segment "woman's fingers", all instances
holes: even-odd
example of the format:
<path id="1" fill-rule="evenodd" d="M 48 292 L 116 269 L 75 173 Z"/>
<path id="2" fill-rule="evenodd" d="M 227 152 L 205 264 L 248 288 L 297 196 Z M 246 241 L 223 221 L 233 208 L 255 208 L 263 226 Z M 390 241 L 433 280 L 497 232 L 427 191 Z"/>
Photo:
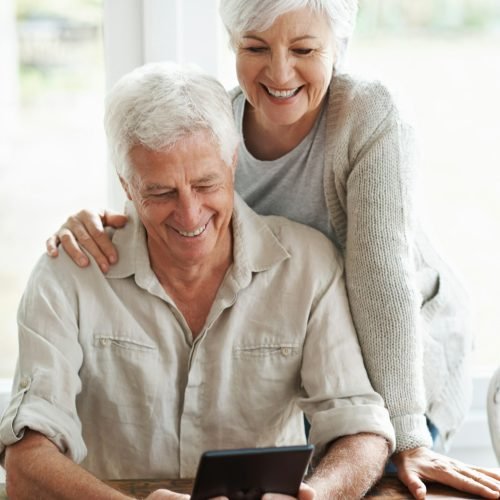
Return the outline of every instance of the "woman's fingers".
<path id="1" fill-rule="evenodd" d="M 116 229 L 123 227 L 128 221 L 128 216 L 120 213 L 109 210 L 105 210 L 99 214 L 103 227 L 112 227 Z"/>
<path id="2" fill-rule="evenodd" d="M 450 469 L 445 472 L 439 472 L 437 480 L 442 483 L 453 487 L 458 490 L 491 499 L 497 499 L 500 495 L 500 484 L 496 481 L 491 481 L 488 477 L 481 474 L 477 474 L 471 475 L 469 470 L 462 468 L 459 470 Z"/>
<path id="3" fill-rule="evenodd" d="M 117 262 L 118 256 L 116 250 L 112 244 L 110 237 L 104 229 L 103 221 L 107 223 L 107 215 L 86 211 L 81 211 L 74 218 L 70 218 L 66 225 L 73 231 L 74 235 L 78 242 L 96 261 L 103 272 L 107 272 L 109 265 Z"/>
<path id="4" fill-rule="evenodd" d="M 418 448 L 398 453 L 392 458 L 398 469 L 398 477 L 409 489 L 415 498 L 422 498 L 417 490 L 418 482 L 429 481 L 441 483 L 462 491 L 483 497 L 494 499 L 500 497 L 500 471 L 470 466 L 425 448 Z"/>
<path id="5" fill-rule="evenodd" d="M 487 489 L 497 493 L 497 497 L 493 496 L 492 498 L 496 498 L 500 496 L 500 474 L 494 473 L 486 469 L 481 470 L 477 468 L 469 466 L 459 463 L 456 471 L 458 476 L 457 481 L 461 482 L 465 485 L 470 484 L 470 488 L 476 488 L 477 485 L 481 485 Z M 475 491 L 470 490 L 471 492 Z"/>
<path id="6" fill-rule="evenodd" d="M 74 233 L 74 229 L 72 230 L 68 229 L 63 225 L 56 234 L 60 243 L 66 252 L 75 263 L 81 267 L 86 267 L 89 263 L 88 257 L 86 255 L 81 249 L 75 237 Z"/>
<path id="7" fill-rule="evenodd" d="M 110 211 L 99 213 L 87 210 L 83 210 L 68 218 L 65 224 L 53 235 L 46 242 L 47 253 L 54 258 L 58 256 L 58 245 L 61 244 L 66 252 L 75 263 L 81 267 L 89 265 L 89 259 L 82 249 L 86 250 L 97 263 L 103 272 L 108 272 L 110 264 L 116 263 L 118 259 L 117 252 L 111 241 L 110 237 L 104 228 L 108 227 L 119 228 L 124 226 L 128 219 L 125 215 Z"/>
<path id="8" fill-rule="evenodd" d="M 416 472 L 404 468 L 400 469 L 398 467 L 398 477 L 408 489 L 414 498 L 418 500 L 422 500 L 426 498 L 426 494 L 427 490 L 425 485 Z"/>
<path id="9" fill-rule="evenodd" d="M 56 234 L 51 235 L 46 241 L 46 250 L 49 256 L 53 257 L 57 257 L 59 253 L 58 250 L 58 246 L 60 242 L 59 238 Z"/>

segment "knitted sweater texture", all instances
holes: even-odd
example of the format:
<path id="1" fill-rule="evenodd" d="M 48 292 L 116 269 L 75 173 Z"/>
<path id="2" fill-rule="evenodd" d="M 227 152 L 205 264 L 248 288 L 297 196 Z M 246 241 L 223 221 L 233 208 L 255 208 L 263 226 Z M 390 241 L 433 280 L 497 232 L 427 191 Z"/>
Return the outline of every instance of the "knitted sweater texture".
<path id="1" fill-rule="evenodd" d="M 461 424 L 469 405 L 471 388 L 467 367 L 472 344 L 468 316 L 468 300 L 462 287 L 448 267 L 434 250 L 420 227 L 416 214 L 415 177 L 416 168 L 413 130 L 403 119 L 389 91 L 381 83 L 360 81 L 346 75 L 339 75 L 332 78 L 327 105 L 327 122 L 324 173 L 324 190 L 331 222 L 345 260 L 347 292 L 367 371 L 374 387 L 385 399 L 396 433 L 397 451 L 432 444 L 426 423 L 426 416 L 436 425 L 445 444 Z M 241 92 L 238 88 L 231 92 L 234 100 Z"/>

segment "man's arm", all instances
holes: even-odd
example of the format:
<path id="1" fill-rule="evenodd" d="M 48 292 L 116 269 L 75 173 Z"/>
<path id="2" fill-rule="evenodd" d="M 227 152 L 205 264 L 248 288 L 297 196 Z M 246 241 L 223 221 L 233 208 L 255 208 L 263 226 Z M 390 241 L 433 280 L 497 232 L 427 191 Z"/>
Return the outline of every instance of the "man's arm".
<path id="1" fill-rule="evenodd" d="M 131 498 L 111 488 L 63 455 L 53 443 L 40 433 L 27 430 L 23 438 L 17 443 L 7 447 L 5 459 L 7 494 L 11 500 L 30 500 L 34 498 L 41 500 L 122 500 Z M 182 495 L 166 490 L 158 490 L 149 495 L 148 500 L 173 500 L 188 499 L 189 495 Z"/>
<path id="2" fill-rule="evenodd" d="M 382 475 L 389 455 L 389 445 L 386 439 L 379 435 L 366 433 L 361 433 L 342 437 L 333 442 L 310 477 L 306 481 L 316 492 L 316 500 L 334 498 L 351 500 L 363 497 Z"/>
<path id="3" fill-rule="evenodd" d="M 23 438 L 17 443 L 7 447 L 5 460 L 7 495 L 13 499 L 31 499 L 36 498 L 42 500 L 98 499 L 121 500 L 129 498 L 103 483 L 62 454 L 56 446 L 42 434 L 33 431 L 27 430 Z"/>

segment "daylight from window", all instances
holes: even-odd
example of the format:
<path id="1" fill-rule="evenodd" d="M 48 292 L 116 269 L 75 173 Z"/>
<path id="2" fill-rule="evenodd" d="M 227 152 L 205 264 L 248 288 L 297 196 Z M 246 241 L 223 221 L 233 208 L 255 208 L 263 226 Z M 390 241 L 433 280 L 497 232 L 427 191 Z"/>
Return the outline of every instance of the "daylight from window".
<path id="1" fill-rule="evenodd" d="M 500 151 L 498 147 L 500 134 L 500 2 L 492 0 L 361 0 L 357 32 L 350 50 L 350 70 L 382 80 L 395 91 L 415 126 L 419 141 L 420 161 L 419 190 L 420 212 L 426 229 L 443 256 L 461 276 L 468 289 L 474 308 L 473 326 L 476 336 L 474 362 L 475 372 L 496 367 L 500 359 L 500 336 L 497 332 L 500 321 L 500 310 L 497 305 L 500 294 L 500 263 L 497 256 L 500 243 Z"/>
<path id="2" fill-rule="evenodd" d="M 496 332 L 500 317 L 497 299 L 500 295 L 500 265 L 496 250 L 500 244 L 500 155 L 498 144 L 500 137 L 500 5 L 498 0 L 364 0 L 360 2 L 358 30 L 350 48 L 348 70 L 382 80 L 398 94 L 415 125 L 419 139 L 420 157 L 420 206 L 425 226 L 443 255 L 463 278 L 475 306 L 474 329 L 476 333 L 475 368 L 497 366 L 500 353 L 500 336 Z M 107 205 L 105 144 L 102 126 L 102 105 L 104 89 L 101 0 L 2 0 L 0 10 L 0 224 L 2 235 L 0 247 L 0 378 L 10 379 L 14 370 L 17 351 L 16 309 L 31 270 L 44 249 L 45 240 L 61 223 L 67 215 L 83 207 L 99 209 Z M 235 83 L 232 60 L 228 50 L 227 63 L 220 75 L 224 84 L 229 87 Z"/>
<path id="3" fill-rule="evenodd" d="M 106 168 L 104 135 L 102 125 L 102 107 L 104 88 L 104 74 L 101 35 L 102 11 L 101 0 L 2 0 L 0 8 L 0 187 L 0 225 L 2 237 L 0 244 L 0 378 L 9 378 L 13 375 L 17 353 L 17 337 L 16 316 L 17 306 L 32 268 L 43 251 L 46 238 L 58 227 L 66 216 L 83 207 L 103 208 L 106 201 Z"/>

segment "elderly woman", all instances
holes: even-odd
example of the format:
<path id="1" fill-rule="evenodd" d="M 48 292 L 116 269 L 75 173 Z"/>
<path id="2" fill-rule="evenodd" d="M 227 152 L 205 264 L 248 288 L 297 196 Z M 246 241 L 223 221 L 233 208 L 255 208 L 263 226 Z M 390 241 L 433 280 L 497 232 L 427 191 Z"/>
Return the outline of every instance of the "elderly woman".
<path id="1" fill-rule="evenodd" d="M 422 232 L 415 214 L 413 133 L 400 114 L 387 89 L 379 83 L 363 82 L 341 73 L 342 60 L 355 23 L 357 7 L 356 0 L 221 0 L 221 15 L 234 48 L 240 88 L 232 92 L 234 116 L 244 140 L 239 149 L 235 189 L 260 214 L 280 214 L 318 229 L 328 236 L 344 254 L 349 301 L 367 369 L 374 388 L 384 397 L 396 432 L 397 448 L 393 460 L 400 478 L 416 498 L 425 497 L 425 480 L 441 482 L 486 498 L 497 498 L 500 490 L 500 474 L 465 465 L 431 451 L 433 432 L 446 442 L 460 426 L 467 408 L 470 388 L 465 372 L 472 341 L 467 325 L 467 298 L 447 266 L 437 255 Z M 105 272 L 118 258 L 103 229 L 103 225 L 119 226 L 125 223 L 124 217 L 108 213 L 99 216 L 85 211 L 69 219 L 59 232 L 47 241 L 48 252 L 55 257 L 59 240 L 78 264 L 87 265 L 89 261 L 76 244 L 75 238 L 92 254 Z"/>

